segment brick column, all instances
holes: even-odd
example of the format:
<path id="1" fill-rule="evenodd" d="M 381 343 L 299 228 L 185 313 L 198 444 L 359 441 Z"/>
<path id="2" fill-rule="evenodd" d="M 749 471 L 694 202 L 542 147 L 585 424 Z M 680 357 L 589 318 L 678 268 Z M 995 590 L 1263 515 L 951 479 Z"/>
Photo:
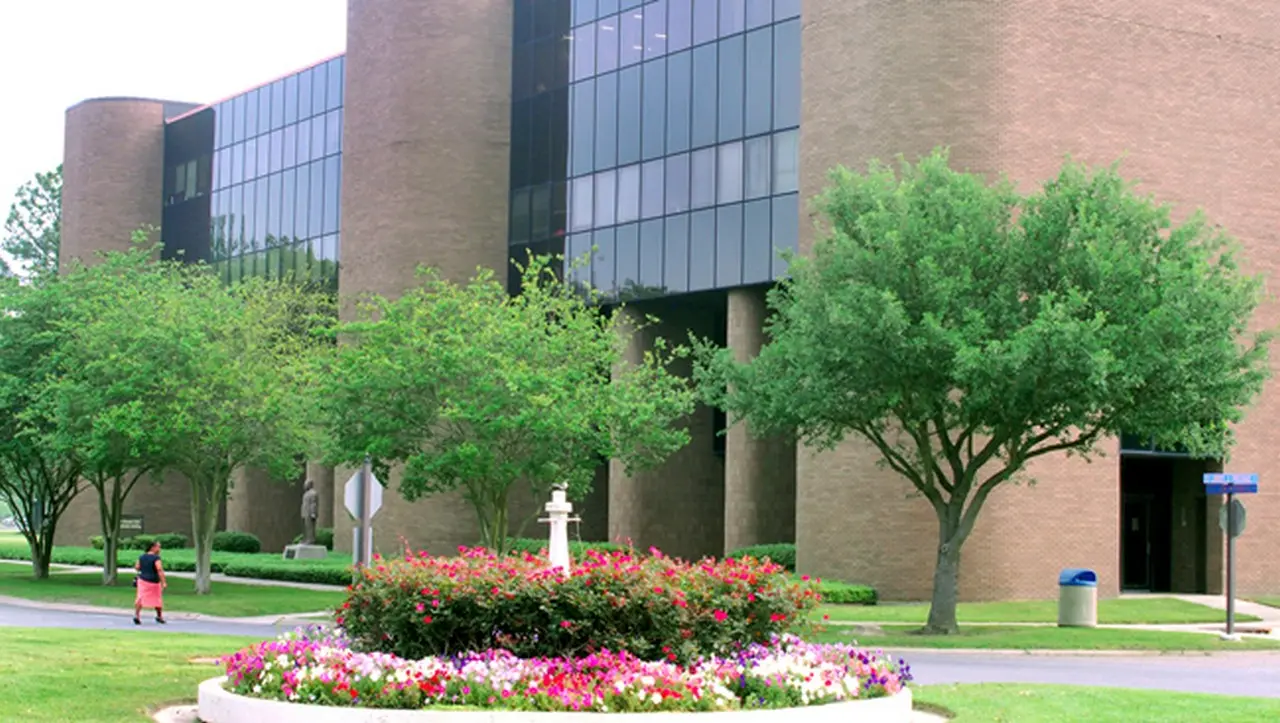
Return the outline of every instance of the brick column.
<path id="1" fill-rule="evenodd" d="M 748 545 L 795 541 L 796 489 L 796 450 L 794 442 L 783 438 L 756 438 L 745 422 L 731 426 L 727 432 L 725 463 L 725 553 Z M 730 290 L 728 297 L 727 332 L 728 345 L 738 362 L 746 362 L 758 355 L 765 341 L 764 321 L 767 315 L 765 288 Z"/>
<path id="2" fill-rule="evenodd" d="M 241 469 L 235 473 L 231 490 L 226 505 L 226 530 L 252 533 L 260 539 L 263 552 L 280 552 L 303 531 L 301 512 L 302 484 L 302 468 L 298 470 L 298 476 L 291 480 L 274 480 L 266 470 L 251 467 Z"/>
<path id="3" fill-rule="evenodd" d="M 618 460 L 610 462 L 608 525 L 610 541 L 632 541 L 640 551 L 653 546 L 670 555 L 692 559 L 724 553 L 724 464 L 715 452 L 713 410 L 700 404 L 686 422 L 691 438 L 689 444 L 657 467 L 628 476 Z M 628 364 L 638 364 L 659 334 L 677 344 L 685 341 L 689 331 L 709 336 L 711 316 L 687 301 L 683 305 L 659 304 L 660 308 L 629 309 L 625 312 L 634 324 L 641 314 L 654 313 L 662 322 L 631 334 L 625 360 Z M 683 361 L 671 371 L 686 376 L 691 372 L 689 364 Z"/>

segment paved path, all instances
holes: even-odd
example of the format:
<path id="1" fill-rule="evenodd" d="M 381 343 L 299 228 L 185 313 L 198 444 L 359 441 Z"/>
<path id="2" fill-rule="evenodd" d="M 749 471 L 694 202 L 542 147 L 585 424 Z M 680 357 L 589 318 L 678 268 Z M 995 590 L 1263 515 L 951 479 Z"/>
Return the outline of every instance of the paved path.
<path id="1" fill-rule="evenodd" d="M 1082 656 L 912 651 L 904 654 L 919 684 L 972 683 L 1043 683 L 1112 686 L 1280 698 L 1280 654 L 1252 653 L 1170 656 Z M 137 630 L 127 615 L 67 611 L 0 603 L 0 626 L 37 627 L 112 630 Z M 269 638 L 293 628 L 296 620 L 274 624 L 203 620 L 174 620 L 162 627 L 147 619 L 141 630 L 174 633 L 225 634 Z"/>

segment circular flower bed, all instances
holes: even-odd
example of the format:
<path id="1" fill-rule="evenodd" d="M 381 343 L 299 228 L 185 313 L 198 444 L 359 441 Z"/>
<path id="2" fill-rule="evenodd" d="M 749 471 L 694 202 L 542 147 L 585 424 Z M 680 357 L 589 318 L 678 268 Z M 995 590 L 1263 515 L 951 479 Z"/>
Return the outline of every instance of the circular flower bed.
<path id="1" fill-rule="evenodd" d="M 749 644 L 733 655 L 701 657 L 686 664 L 644 661 L 625 652 L 602 651 L 578 658 L 519 658 L 503 649 L 409 660 L 385 653 L 353 651 L 341 634 L 311 629 L 250 647 L 224 659 L 227 690 L 251 698 L 329 706 L 410 710 L 459 707 L 515 711 L 682 712 L 793 708 L 897 695 L 912 677 L 906 663 L 844 645 L 809 644 L 793 636 L 774 636 L 769 642 Z"/>

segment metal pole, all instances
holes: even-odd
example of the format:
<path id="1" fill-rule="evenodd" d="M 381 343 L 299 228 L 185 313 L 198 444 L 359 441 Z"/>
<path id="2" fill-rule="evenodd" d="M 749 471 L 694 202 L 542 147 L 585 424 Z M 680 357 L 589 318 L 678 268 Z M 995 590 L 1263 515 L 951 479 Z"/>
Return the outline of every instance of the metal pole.
<path id="1" fill-rule="evenodd" d="M 361 548 L 363 555 L 362 564 L 367 565 L 372 561 L 371 538 L 371 518 L 370 511 L 372 500 L 372 478 L 370 457 L 366 455 L 362 469 L 361 504 L 361 533 L 362 537 Z"/>
<path id="2" fill-rule="evenodd" d="M 1228 636 L 1234 635 L 1235 597 L 1235 524 L 1234 494 L 1228 490 L 1227 499 L 1227 597 L 1226 603 L 1227 607 L 1227 623 L 1226 632 Z"/>
<path id="3" fill-rule="evenodd" d="M 353 551 L 354 564 L 358 567 L 364 564 L 365 557 L 363 551 L 364 537 L 363 532 L 364 510 L 364 500 L 363 489 L 367 484 L 365 476 L 365 468 L 363 464 L 358 475 L 358 486 L 356 500 Z"/>

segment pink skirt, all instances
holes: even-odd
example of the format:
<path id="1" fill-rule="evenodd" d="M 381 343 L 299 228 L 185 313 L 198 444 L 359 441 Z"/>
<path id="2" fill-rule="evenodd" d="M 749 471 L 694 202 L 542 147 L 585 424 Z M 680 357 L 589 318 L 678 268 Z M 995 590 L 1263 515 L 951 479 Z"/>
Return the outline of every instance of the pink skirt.
<path id="1" fill-rule="evenodd" d="M 138 579 L 137 584 L 136 600 L 142 607 L 149 608 L 163 608 L 163 589 L 160 583 L 150 582 Z"/>

